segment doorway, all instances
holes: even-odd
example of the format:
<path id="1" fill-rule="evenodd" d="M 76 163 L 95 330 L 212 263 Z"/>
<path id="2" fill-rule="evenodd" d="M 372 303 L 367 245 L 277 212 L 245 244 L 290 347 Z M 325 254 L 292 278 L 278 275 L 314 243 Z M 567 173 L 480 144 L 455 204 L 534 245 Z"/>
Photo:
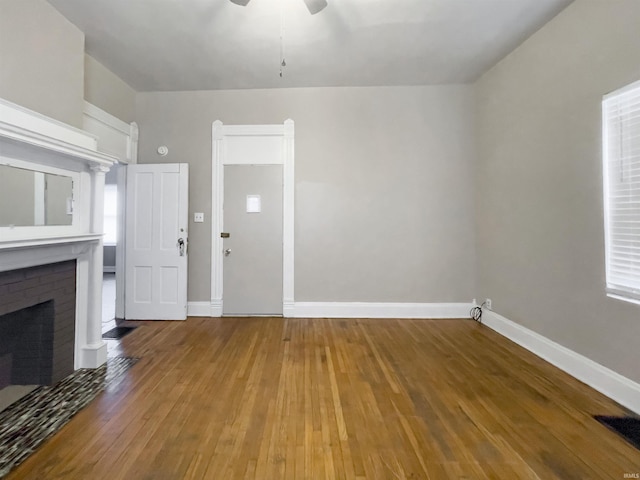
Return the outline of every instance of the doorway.
<path id="1" fill-rule="evenodd" d="M 213 122 L 212 189 L 211 316 L 217 317 L 231 314 L 254 315 L 279 314 L 289 316 L 293 313 L 294 296 L 294 121 L 287 120 L 281 125 L 224 125 L 219 121 Z M 273 172 L 280 172 L 282 192 L 281 256 L 276 257 L 281 261 L 280 266 L 270 265 L 270 271 L 262 278 L 282 278 L 278 301 L 278 309 L 272 306 L 265 310 L 256 307 L 260 295 L 245 289 L 244 305 L 240 310 L 234 307 L 234 302 L 238 302 L 233 285 L 226 295 L 228 277 L 225 273 L 225 258 L 232 259 L 235 252 L 231 247 L 224 245 L 234 239 L 233 232 L 226 231 L 224 210 L 226 181 L 225 176 L 229 166 L 259 167 L 278 166 Z M 263 200 L 258 192 L 250 192 L 243 187 L 245 191 L 239 201 L 244 205 L 245 210 L 243 215 L 255 215 L 255 212 L 246 212 L 247 207 L 254 208 Z M 250 244 L 252 239 L 248 237 L 242 244 Z M 280 282 L 276 281 L 276 287 L 280 289 Z M 225 250 L 232 249 L 225 257 Z M 278 173 L 268 175 L 277 177 Z M 273 298 L 272 290 L 269 297 Z"/>
<path id="2" fill-rule="evenodd" d="M 115 164 L 105 176 L 104 199 L 104 222 L 103 230 L 105 234 L 103 240 L 103 278 L 102 301 L 102 334 L 116 326 L 116 278 L 117 252 L 119 237 L 120 210 L 119 208 L 121 201 L 118 194 L 118 178 L 120 169 L 125 169 L 122 165 Z"/>

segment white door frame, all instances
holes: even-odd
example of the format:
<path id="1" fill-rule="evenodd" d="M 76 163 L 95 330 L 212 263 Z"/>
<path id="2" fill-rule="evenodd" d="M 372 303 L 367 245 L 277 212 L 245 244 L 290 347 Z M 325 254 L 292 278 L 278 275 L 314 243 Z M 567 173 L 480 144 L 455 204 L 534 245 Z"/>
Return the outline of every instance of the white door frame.
<path id="1" fill-rule="evenodd" d="M 115 314 L 116 318 L 125 318 L 125 247 L 126 223 L 125 219 L 126 203 L 126 165 L 137 163 L 138 152 L 139 130 L 136 122 L 127 123 L 92 104 L 85 100 L 83 108 L 83 129 L 97 137 L 98 141 L 98 150 L 114 155 L 118 158 L 118 163 L 122 165 L 118 170 L 117 180 L 118 198 L 118 209 L 116 253 L 116 295 Z"/>
<path id="2" fill-rule="evenodd" d="M 217 119 L 212 126 L 212 240 L 211 263 L 211 317 L 222 317 L 223 287 L 223 240 L 220 236 L 223 227 L 224 165 L 234 164 L 227 158 L 225 146 L 225 137 L 236 136 L 281 136 L 283 140 L 283 149 L 282 162 L 276 163 L 271 161 L 261 164 L 283 164 L 283 317 L 292 316 L 294 307 L 294 191 L 295 187 L 294 166 L 294 120 L 288 119 L 281 125 L 225 125 Z"/>

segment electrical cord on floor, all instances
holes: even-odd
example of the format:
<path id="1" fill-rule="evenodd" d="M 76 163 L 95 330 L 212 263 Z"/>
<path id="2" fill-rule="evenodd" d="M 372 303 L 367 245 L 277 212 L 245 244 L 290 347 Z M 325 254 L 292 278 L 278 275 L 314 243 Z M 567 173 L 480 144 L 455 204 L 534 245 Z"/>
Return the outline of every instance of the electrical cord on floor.
<path id="1" fill-rule="evenodd" d="M 482 323 L 481 319 L 482 315 L 482 309 L 485 305 L 486 302 L 483 302 L 480 306 L 476 306 L 471 309 L 470 312 L 470 318 L 480 323 Z"/>

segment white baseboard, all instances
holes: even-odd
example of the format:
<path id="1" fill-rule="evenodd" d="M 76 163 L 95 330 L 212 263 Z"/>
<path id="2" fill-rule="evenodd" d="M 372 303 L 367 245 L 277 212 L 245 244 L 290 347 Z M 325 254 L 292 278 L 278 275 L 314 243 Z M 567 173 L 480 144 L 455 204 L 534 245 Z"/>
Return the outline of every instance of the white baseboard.
<path id="1" fill-rule="evenodd" d="M 292 308 L 287 309 L 288 316 L 298 318 L 426 318 L 441 319 L 448 318 L 469 318 L 469 312 L 473 305 L 469 303 L 381 303 L 359 302 L 295 302 Z"/>
<path id="2" fill-rule="evenodd" d="M 187 315 L 189 316 L 208 317 L 212 316 L 212 307 L 210 302 L 187 302 Z"/>
<path id="3" fill-rule="evenodd" d="M 574 377 L 634 412 L 640 413 L 640 385 L 629 379 L 571 350 L 492 311 L 484 310 L 482 317 L 482 323 Z"/>
<path id="4" fill-rule="evenodd" d="M 116 271 L 116 266 L 103 266 L 103 273 L 115 273 Z"/>
<path id="5" fill-rule="evenodd" d="M 214 317 L 222 317 L 223 313 L 223 309 L 222 300 L 212 300 L 210 306 L 211 316 Z"/>
<path id="6" fill-rule="evenodd" d="M 283 302 L 283 317 L 288 318 L 294 318 L 295 316 L 295 302 Z"/>
<path id="7" fill-rule="evenodd" d="M 473 305 L 472 303 L 379 303 L 357 302 L 286 302 L 283 306 L 283 317 L 288 318 L 416 318 L 435 319 L 458 318 L 469 318 L 469 312 Z M 222 317 L 222 301 L 216 301 L 212 302 L 188 302 L 187 312 L 189 316 L 201 316 Z"/>

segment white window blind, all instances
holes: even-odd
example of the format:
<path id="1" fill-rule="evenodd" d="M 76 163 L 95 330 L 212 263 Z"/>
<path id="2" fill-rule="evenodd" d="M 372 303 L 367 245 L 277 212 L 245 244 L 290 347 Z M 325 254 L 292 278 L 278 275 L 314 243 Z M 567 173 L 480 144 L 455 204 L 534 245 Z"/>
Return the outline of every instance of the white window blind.
<path id="1" fill-rule="evenodd" d="M 606 272 L 607 292 L 612 295 L 633 301 L 640 302 L 640 81 L 605 96 L 603 100 L 603 155 L 606 261 Z"/>

